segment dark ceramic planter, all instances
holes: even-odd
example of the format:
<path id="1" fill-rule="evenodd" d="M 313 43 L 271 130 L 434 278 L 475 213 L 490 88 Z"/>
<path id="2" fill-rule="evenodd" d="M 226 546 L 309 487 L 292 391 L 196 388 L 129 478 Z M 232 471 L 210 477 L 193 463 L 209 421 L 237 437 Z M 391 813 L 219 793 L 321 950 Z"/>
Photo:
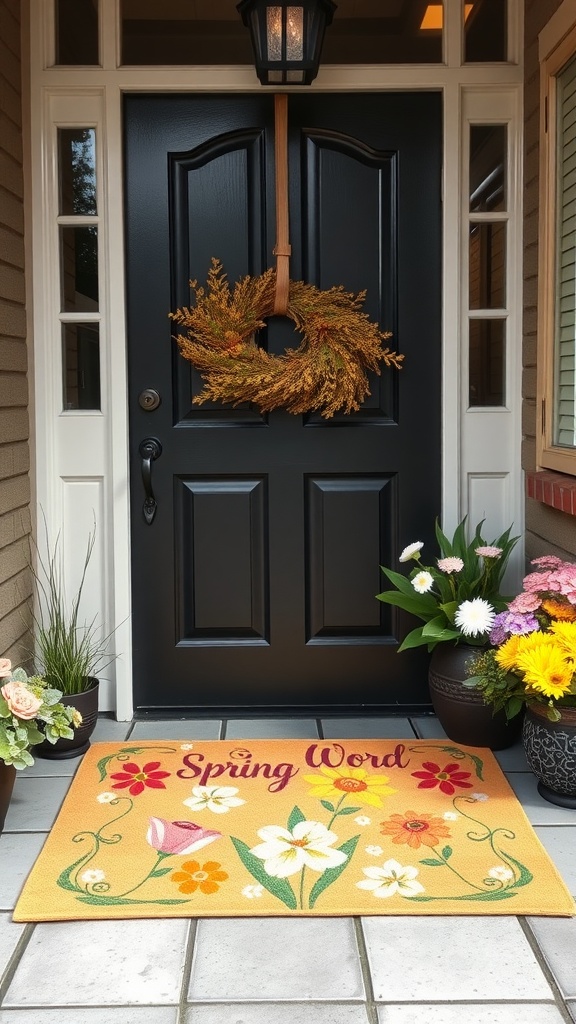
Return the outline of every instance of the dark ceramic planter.
<path id="1" fill-rule="evenodd" d="M 76 708 L 82 714 L 82 723 L 74 732 L 74 737 L 70 739 L 59 738 L 55 744 L 44 741 L 34 748 L 34 755 L 46 759 L 67 759 L 79 756 L 87 751 L 90 745 L 90 738 L 97 724 L 98 711 L 99 679 L 92 678 L 88 689 L 81 693 L 62 696 L 61 701 L 63 705 Z"/>
<path id="2" fill-rule="evenodd" d="M 522 721 L 521 714 L 508 721 L 503 710 L 494 714 L 491 707 L 485 704 L 480 692 L 465 686 L 463 682 L 467 677 L 466 666 L 471 659 L 481 652 L 482 648 L 464 644 L 453 646 L 447 643 L 440 643 L 433 649 L 429 669 L 429 689 L 434 710 L 449 739 L 461 744 L 499 750 L 509 747 L 520 737 Z"/>
<path id="3" fill-rule="evenodd" d="M 2 761 L 0 761 L 0 835 L 3 830 L 6 816 L 10 803 L 16 775 L 16 768 L 12 765 L 7 765 Z"/>
<path id="4" fill-rule="evenodd" d="M 548 719 L 544 705 L 532 705 L 527 707 L 523 729 L 523 740 L 526 756 L 531 769 L 538 779 L 538 790 L 541 796 L 548 801 L 559 806 L 576 809 L 576 708 L 561 708 L 561 719 L 554 722 Z"/>

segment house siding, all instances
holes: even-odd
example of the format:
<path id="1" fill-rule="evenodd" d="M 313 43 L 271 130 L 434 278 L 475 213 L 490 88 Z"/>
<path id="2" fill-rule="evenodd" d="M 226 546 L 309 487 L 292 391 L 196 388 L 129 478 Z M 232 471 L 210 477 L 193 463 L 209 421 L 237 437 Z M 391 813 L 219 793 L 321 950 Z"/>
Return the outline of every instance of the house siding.
<path id="1" fill-rule="evenodd" d="M 562 0 L 525 0 L 525 90 L 524 240 L 523 404 L 523 431 L 522 466 L 526 473 L 538 469 L 536 461 L 536 398 L 537 376 L 536 355 L 538 286 L 539 145 L 540 89 L 538 50 L 538 34 L 560 6 Z M 526 558 L 530 559 L 549 552 L 573 561 L 576 552 L 576 518 L 528 496 L 526 500 Z"/>
<path id="2" fill-rule="evenodd" d="M 28 604 L 32 586 L 28 568 L 30 523 L 29 436 L 25 275 L 22 120 L 20 1 L 16 0 L 0 0 L 0 655 L 8 657 L 16 664 L 26 660 L 30 614 Z"/>

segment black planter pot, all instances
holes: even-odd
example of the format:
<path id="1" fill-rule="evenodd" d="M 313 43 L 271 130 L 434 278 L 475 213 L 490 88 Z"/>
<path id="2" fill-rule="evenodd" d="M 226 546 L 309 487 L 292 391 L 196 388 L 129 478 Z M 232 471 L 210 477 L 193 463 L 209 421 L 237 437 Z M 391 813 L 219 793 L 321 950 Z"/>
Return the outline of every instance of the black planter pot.
<path id="1" fill-rule="evenodd" d="M 447 643 L 440 643 L 433 649 L 429 669 L 429 689 L 434 710 L 449 739 L 461 744 L 499 750 L 509 747 L 521 736 L 522 714 L 508 721 L 503 710 L 494 714 L 491 707 L 485 704 L 479 691 L 464 686 L 463 682 L 467 677 L 466 666 L 471 659 L 481 652 L 482 648 L 464 644 L 453 646 Z"/>
<path id="2" fill-rule="evenodd" d="M 12 765 L 7 765 L 2 761 L 0 761 L 0 835 L 3 830 L 6 816 L 10 803 L 16 775 L 16 768 Z"/>
<path id="3" fill-rule="evenodd" d="M 82 716 L 82 724 L 74 732 L 74 737 L 70 739 L 59 738 L 54 745 L 45 740 L 34 748 L 34 755 L 46 759 L 67 759 L 79 756 L 87 751 L 90 745 L 90 738 L 97 724 L 98 711 L 99 683 L 98 679 L 91 678 L 89 688 L 81 693 L 62 696 L 61 700 L 62 704 L 76 708 Z"/>
<path id="4" fill-rule="evenodd" d="M 560 708 L 561 718 L 557 721 L 549 721 L 544 706 L 535 704 L 527 707 L 523 729 L 523 740 L 526 756 L 531 769 L 539 780 L 537 788 L 541 796 L 549 802 L 562 807 L 576 809 L 576 708 Z"/>

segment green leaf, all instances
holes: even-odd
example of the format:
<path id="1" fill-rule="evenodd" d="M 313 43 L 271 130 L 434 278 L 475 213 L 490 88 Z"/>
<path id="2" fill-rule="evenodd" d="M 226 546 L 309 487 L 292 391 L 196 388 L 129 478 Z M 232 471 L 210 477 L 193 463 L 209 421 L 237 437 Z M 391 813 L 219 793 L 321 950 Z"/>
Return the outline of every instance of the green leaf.
<path id="1" fill-rule="evenodd" d="M 340 809 L 337 813 L 338 816 L 344 815 L 348 815 L 356 813 L 362 809 L 361 807 L 349 807 Z"/>
<path id="2" fill-rule="evenodd" d="M 354 853 L 361 835 L 358 835 L 348 840 L 337 849 L 346 854 L 347 858 L 342 864 L 334 868 L 329 868 L 324 871 L 311 890 L 309 900 L 309 908 L 312 909 L 321 893 L 334 882 L 335 882 L 349 864 Z"/>
<path id="3" fill-rule="evenodd" d="M 514 883 L 514 887 L 520 887 L 529 883 L 533 880 L 533 876 L 529 869 L 520 862 L 507 853 L 505 859 L 515 865 L 519 872 L 519 877 Z"/>
<path id="4" fill-rule="evenodd" d="M 190 899 L 166 899 L 148 900 L 128 899 L 120 897 L 89 895 L 76 897 L 78 901 L 87 904 L 94 905 L 115 906 L 144 904 L 149 905 L 175 905 L 189 903 Z"/>
<path id="5" fill-rule="evenodd" d="M 426 621 L 436 614 L 437 608 L 435 601 L 429 605 L 424 605 L 421 599 L 412 590 L 412 594 L 408 594 L 393 592 L 385 592 L 375 596 L 378 600 L 400 608 Z"/>
<path id="6" fill-rule="evenodd" d="M 287 826 L 288 830 L 292 832 L 295 826 L 300 822 L 306 820 L 305 816 L 299 808 L 295 806 L 289 816 Z"/>
<path id="7" fill-rule="evenodd" d="M 325 800 L 321 800 L 321 805 L 327 810 L 331 813 L 335 811 L 335 807 L 330 802 Z"/>
<path id="8" fill-rule="evenodd" d="M 419 861 L 419 863 L 429 866 L 444 866 L 444 861 L 437 859 L 431 858 L 427 858 Z"/>
<path id="9" fill-rule="evenodd" d="M 274 896 L 282 901 L 289 909 L 297 910 L 297 900 L 289 883 L 284 879 L 276 878 L 268 875 L 264 868 L 262 861 L 251 853 L 249 848 L 243 841 L 231 836 L 230 838 L 242 862 L 252 877 Z"/>
<path id="10" fill-rule="evenodd" d="M 149 877 L 158 877 L 163 876 L 170 873 L 174 869 L 171 867 L 167 867 L 163 868 L 159 868 L 151 872 Z"/>
<path id="11" fill-rule="evenodd" d="M 442 851 L 442 856 L 447 860 L 449 859 L 452 854 L 453 850 L 450 846 L 445 846 Z"/>

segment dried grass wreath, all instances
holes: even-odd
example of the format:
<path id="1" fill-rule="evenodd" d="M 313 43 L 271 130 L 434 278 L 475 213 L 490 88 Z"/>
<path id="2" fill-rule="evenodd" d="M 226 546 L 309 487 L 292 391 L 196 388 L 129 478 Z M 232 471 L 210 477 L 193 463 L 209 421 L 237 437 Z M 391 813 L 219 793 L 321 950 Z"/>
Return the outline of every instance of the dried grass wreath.
<path id="1" fill-rule="evenodd" d="M 204 379 L 204 389 L 192 401 L 198 405 L 210 399 L 236 405 L 252 401 L 263 413 L 281 407 L 294 415 L 317 410 L 327 419 L 340 409 L 347 413 L 358 410 L 369 391 L 367 371 L 380 372 L 380 362 L 401 369 L 402 357 L 381 344 L 392 335 L 382 331 L 360 310 L 365 298 L 365 291 L 355 295 L 345 292 L 342 286 L 323 291 L 303 282 L 290 282 L 287 314 L 304 337 L 300 346 L 279 356 L 270 355 L 256 344 L 255 333 L 265 326 L 265 318 L 273 314 L 276 277 L 273 267 L 257 278 L 247 276 L 238 281 L 231 290 L 220 261 L 213 258 L 205 290 L 194 281 L 189 283 L 197 301 L 193 308 L 184 307 L 168 314 L 186 333 L 175 337 L 182 356 L 191 362 Z"/>

